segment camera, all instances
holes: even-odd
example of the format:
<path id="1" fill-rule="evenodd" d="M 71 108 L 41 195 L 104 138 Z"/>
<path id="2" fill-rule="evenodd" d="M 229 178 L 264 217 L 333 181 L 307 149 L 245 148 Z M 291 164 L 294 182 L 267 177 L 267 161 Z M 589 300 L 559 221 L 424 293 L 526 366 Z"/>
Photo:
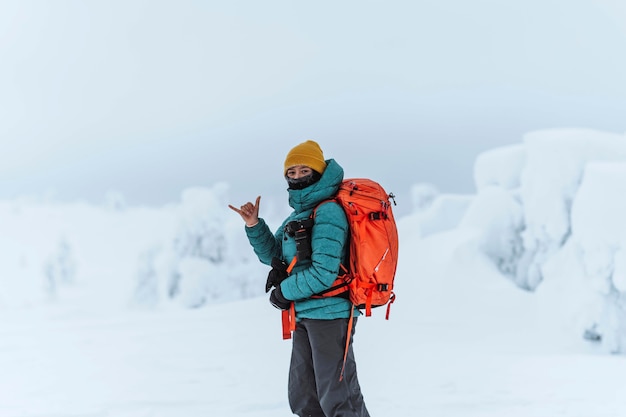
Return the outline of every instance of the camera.
<path id="1" fill-rule="evenodd" d="M 311 258 L 312 253 L 310 232 L 314 223 L 313 219 L 309 218 L 308 219 L 289 221 L 285 226 L 284 231 L 289 236 L 294 237 L 296 245 L 296 256 L 298 261 Z"/>

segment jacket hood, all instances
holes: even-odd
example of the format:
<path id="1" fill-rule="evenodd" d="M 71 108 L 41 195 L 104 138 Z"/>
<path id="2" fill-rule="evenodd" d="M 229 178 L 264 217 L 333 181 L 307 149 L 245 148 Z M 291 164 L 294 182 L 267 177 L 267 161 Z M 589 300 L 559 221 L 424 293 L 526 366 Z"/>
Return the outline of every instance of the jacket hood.
<path id="1" fill-rule="evenodd" d="M 288 189 L 289 195 L 289 204 L 297 213 L 312 209 L 322 201 L 329 199 L 335 196 L 344 177 L 344 170 L 333 158 L 326 161 L 327 166 L 319 181 L 301 190 Z"/>

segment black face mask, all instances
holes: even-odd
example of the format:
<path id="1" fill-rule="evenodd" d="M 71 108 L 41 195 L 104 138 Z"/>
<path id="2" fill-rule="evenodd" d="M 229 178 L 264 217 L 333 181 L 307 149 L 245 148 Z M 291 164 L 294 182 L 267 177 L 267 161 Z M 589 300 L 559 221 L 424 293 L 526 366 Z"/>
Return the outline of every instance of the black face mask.
<path id="1" fill-rule="evenodd" d="M 293 179 L 288 177 L 285 177 L 288 183 L 288 189 L 300 190 L 305 188 L 315 183 L 320 180 L 321 174 L 314 170 L 312 170 L 312 173 L 306 176 L 297 179 Z"/>

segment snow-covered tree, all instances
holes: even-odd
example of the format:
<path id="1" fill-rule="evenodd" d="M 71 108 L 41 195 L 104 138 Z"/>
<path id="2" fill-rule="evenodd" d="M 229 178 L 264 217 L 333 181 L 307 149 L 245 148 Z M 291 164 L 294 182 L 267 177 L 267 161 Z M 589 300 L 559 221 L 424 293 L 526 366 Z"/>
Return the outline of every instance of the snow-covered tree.
<path id="1" fill-rule="evenodd" d="M 136 286 L 133 296 L 133 304 L 144 307 L 155 307 L 159 302 L 159 282 L 158 271 L 156 265 L 156 261 L 160 251 L 158 247 L 154 246 L 139 254 Z"/>
<path id="2" fill-rule="evenodd" d="M 50 296 L 55 296 L 60 286 L 66 285 L 74 283 L 76 271 L 76 264 L 71 247 L 66 238 L 61 238 L 53 253 L 49 255 L 47 259 L 44 263 L 43 269 L 45 280 L 45 290 Z"/>
<path id="3" fill-rule="evenodd" d="M 461 222 L 459 227 L 475 230 L 475 237 L 474 241 L 483 252 L 491 259 L 501 272 L 515 280 L 517 275 L 517 266 L 523 250 L 521 235 L 523 228 L 523 211 L 520 203 L 513 195 L 497 185 L 483 188 L 472 202 Z M 522 283 L 517 284 L 523 288 Z"/>
<path id="4" fill-rule="evenodd" d="M 533 132 L 525 135 L 523 144 L 490 151 L 478 156 L 475 167 L 475 176 L 478 192 L 461 223 L 461 227 L 474 228 L 476 239 L 485 255 L 491 259 L 505 275 L 511 276 L 518 286 L 538 293 L 541 300 L 553 304 L 554 315 L 563 315 L 589 340 L 600 341 L 605 350 L 616 353 L 626 352 L 626 230 L 623 219 L 626 208 L 626 138 L 622 135 L 579 129 L 556 129 Z"/>
<path id="5" fill-rule="evenodd" d="M 593 161 L 613 161 L 626 160 L 626 143 L 622 135 L 581 129 L 555 129 L 532 132 L 524 136 L 524 144 L 526 151 L 526 160 L 521 179 L 521 200 L 524 207 L 524 218 L 525 228 L 523 233 L 524 251 L 518 270 L 518 281 L 526 283 L 528 288 L 535 289 L 543 279 L 542 265 L 565 244 L 571 233 L 571 207 L 581 182 L 586 163 Z"/>
<path id="6" fill-rule="evenodd" d="M 241 220 L 228 209 L 227 196 L 228 187 L 224 184 L 217 184 L 210 188 L 190 188 L 183 192 L 181 202 L 174 211 L 178 219 L 178 226 L 174 236 L 163 251 L 157 256 L 144 260 L 143 274 L 156 268 L 156 277 L 164 282 L 166 296 L 187 307 L 196 308 L 208 303 L 242 298 L 260 294 L 263 287 L 260 277 L 266 272 L 255 258 L 244 239 Z M 258 283 L 258 289 L 253 283 Z"/>
<path id="7" fill-rule="evenodd" d="M 608 351 L 619 353 L 626 352 L 626 224 L 623 217 L 626 212 L 626 158 L 623 162 L 600 162 L 590 163 L 586 166 L 581 185 L 572 206 L 572 240 L 580 252 L 580 261 L 585 281 L 589 288 L 598 294 L 601 301 L 599 309 L 593 311 L 586 334 L 594 333 Z"/>

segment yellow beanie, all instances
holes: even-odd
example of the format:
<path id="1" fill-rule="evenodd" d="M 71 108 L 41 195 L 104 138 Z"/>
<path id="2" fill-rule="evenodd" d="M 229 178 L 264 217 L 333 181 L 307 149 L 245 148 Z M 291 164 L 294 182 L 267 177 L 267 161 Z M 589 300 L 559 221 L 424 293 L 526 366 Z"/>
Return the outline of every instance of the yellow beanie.
<path id="1" fill-rule="evenodd" d="M 286 175 L 287 170 L 291 167 L 298 165 L 304 165 L 313 169 L 321 174 L 323 173 L 326 167 L 326 164 L 323 153 L 319 145 L 315 141 L 309 140 L 308 141 L 301 143 L 290 150 L 286 157 L 284 165 L 284 175 Z"/>

